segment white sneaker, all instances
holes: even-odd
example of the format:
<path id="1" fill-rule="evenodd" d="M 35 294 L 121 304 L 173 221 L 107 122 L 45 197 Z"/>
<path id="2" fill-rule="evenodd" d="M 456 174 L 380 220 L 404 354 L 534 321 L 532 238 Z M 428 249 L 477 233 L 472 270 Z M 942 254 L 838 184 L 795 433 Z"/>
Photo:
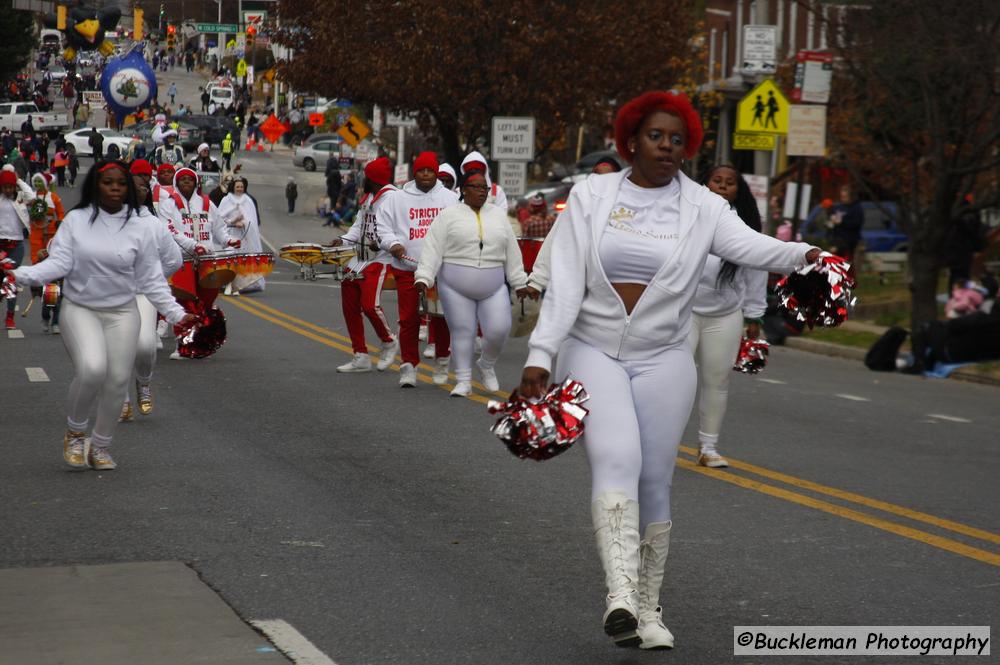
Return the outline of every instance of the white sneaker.
<path id="1" fill-rule="evenodd" d="M 436 352 L 436 344 L 427 344 L 422 354 L 424 358 L 432 359 L 435 358 Z"/>
<path id="2" fill-rule="evenodd" d="M 413 365 L 409 363 L 403 363 L 400 367 L 399 387 L 416 387 L 417 383 L 417 372 Z"/>
<path id="3" fill-rule="evenodd" d="M 185 357 L 180 354 L 178 350 L 176 350 L 170 354 L 170 359 L 177 360 L 185 360 L 189 359 Z"/>
<path id="4" fill-rule="evenodd" d="M 428 325 L 420 325 L 418 333 L 418 340 L 426 342 L 428 337 Z"/>
<path id="5" fill-rule="evenodd" d="M 472 392 L 472 386 L 470 381 L 458 381 L 450 393 L 450 396 L 464 397 L 470 395 Z"/>
<path id="6" fill-rule="evenodd" d="M 156 345 L 156 349 L 158 350 L 163 348 L 163 343 L 161 338 L 157 337 Z"/>
<path id="7" fill-rule="evenodd" d="M 372 369 L 372 363 L 369 355 L 362 353 L 355 353 L 353 359 L 349 362 L 343 365 L 337 367 L 337 372 L 344 373 L 355 373 L 370 372 Z"/>
<path id="8" fill-rule="evenodd" d="M 491 391 L 499 391 L 500 387 L 498 379 L 494 367 L 484 367 L 481 358 L 476 363 L 482 375 L 482 381 L 484 386 Z"/>
<path id="9" fill-rule="evenodd" d="M 448 382 L 448 372 L 450 357 L 445 357 L 436 359 L 435 364 L 435 370 L 433 376 L 433 383 L 436 385 L 442 385 Z"/>
<path id="10" fill-rule="evenodd" d="M 59 335 L 60 333 L 60 328 L 58 324 L 53 324 L 51 328 L 51 333 L 54 335 Z"/>
<path id="11" fill-rule="evenodd" d="M 166 320 L 161 320 L 157 322 L 156 330 L 158 338 L 162 338 L 166 337 L 168 330 L 168 324 Z"/>
<path id="12" fill-rule="evenodd" d="M 478 336 L 475 339 L 475 351 L 478 355 L 482 353 L 482 337 Z"/>
<path id="13" fill-rule="evenodd" d="M 379 371 L 383 371 L 391 365 L 399 348 L 398 338 L 394 338 L 393 340 L 382 345 L 378 361 L 376 367 Z"/>

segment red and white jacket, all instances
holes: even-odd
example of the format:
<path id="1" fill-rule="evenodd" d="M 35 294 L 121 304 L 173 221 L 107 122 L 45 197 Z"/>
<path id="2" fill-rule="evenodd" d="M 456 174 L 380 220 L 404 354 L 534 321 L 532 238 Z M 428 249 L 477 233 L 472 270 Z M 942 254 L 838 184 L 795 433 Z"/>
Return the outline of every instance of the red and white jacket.
<path id="1" fill-rule="evenodd" d="M 165 200 L 173 196 L 175 192 L 175 187 L 168 185 L 162 185 L 157 182 L 153 185 L 152 192 L 152 200 L 154 208 L 158 213 L 160 204 Z"/>
<path id="2" fill-rule="evenodd" d="M 218 213 L 216 206 L 210 200 L 208 196 L 196 191 L 189 200 L 185 201 L 179 191 L 175 191 L 172 196 L 163 199 L 159 207 L 158 215 L 167 225 L 175 240 L 184 252 L 194 256 L 196 246 L 201 245 L 209 253 L 224 247 L 229 239 L 229 228 Z"/>
<path id="3" fill-rule="evenodd" d="M 431 224 L 442 210 L 458 203 L 458 196 L 446 188 L 438 181 L 430 191 L 424 192 L 418 188 L 415 181 L 405 183 L 402 189 L 392 196 L 386 204 L 376 210 L 376 223 L 380 247 L 388 251 L 395 245 L 402 245 L 406 256 L 419 262 L 423 241 Z M 412 272 L 416 270 L 417 265 L 409 261 L 392 258 L 393 268 Z"/>
<path id="4" fill-rule="evenodd" d="M 388 184 L 383 187 L 373 195 L 366 193 L 360 198 L 358 211 L 355 218 L 355 222 L 342 237 L 343 241 L 355 249 L 356 254 L 348 264 L 348 268 L 355 272 L 360 272 L 373 263 L 389 264 L 391 260 L 391 255 L 379 247 L 380 243 L 376 225 L 376 218 L 377 212 L 398 190 L 394 185 Z M 377 249 L 372 249 L 373 244 Z"/>

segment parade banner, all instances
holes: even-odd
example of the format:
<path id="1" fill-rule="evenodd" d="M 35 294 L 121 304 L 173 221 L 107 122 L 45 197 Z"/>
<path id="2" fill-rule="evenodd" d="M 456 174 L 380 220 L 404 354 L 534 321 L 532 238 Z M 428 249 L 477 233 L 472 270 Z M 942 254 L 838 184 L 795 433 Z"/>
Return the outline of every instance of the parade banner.
<path id="1" fill-rule="evenodd" d="M 157 93 L 157 86 L 155 74 L 150 66 L 141 55 L 139 49 L 134 49 L 123 57 L 110 59 L 101 76 L 101 91 L 111 110 L 120 122 L 128 115 L 155 100 Z"/>

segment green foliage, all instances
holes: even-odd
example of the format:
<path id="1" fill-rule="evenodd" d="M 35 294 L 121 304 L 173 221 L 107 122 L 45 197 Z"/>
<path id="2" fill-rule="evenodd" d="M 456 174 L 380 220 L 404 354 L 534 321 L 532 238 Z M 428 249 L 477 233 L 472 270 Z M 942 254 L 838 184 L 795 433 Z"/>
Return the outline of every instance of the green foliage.
<path id="1" fill-rule="evenodd" d="M 36 41 L 32 13 L 27 11 L 13 10 L 11 0 L 0 0 L 0 14 L 3 18 L 0 22 L 0 82 L 7 82 L 23 70 L 28 63 Z"/>

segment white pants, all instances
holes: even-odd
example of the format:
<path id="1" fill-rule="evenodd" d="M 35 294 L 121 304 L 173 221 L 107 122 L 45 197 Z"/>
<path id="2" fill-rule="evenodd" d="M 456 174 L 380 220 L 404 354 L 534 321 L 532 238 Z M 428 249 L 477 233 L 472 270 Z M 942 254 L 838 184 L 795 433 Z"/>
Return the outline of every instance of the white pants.
<path id="1" fill-rule="evenodd" d="M 716 317 L 702 316 L 692 313 L 689 343 L 697 365 L 699 388 L 699 441 L 702 447 L 714 448 L 718 441 L 721 426 L 727 407 L 729 381 L 738 352 L 743 329 L 743 317 L 740 309 L 731 313 Z"/>
<path id="2" fill-rule="evenodd" d="M 483 345 L 480 363 L 486 367 L 492 367 L 498 359 L 511 328 L 511 308 L 509 292 L 506 285 L 503 267 L 479 268 L 443 263 L 437 277 L 437 288 L 451 336 L 452 368 L 458 381 L 471 381 L 471 369 L 478 323 L 483 335 Z"/>
<path id="3" fill-rule="evenodd" d="M 75 375 L 70 387 L 67 406 L 67 425 L 73 431 L 85 431 L 89 423 L 89 416 L 96 402 L 96 417 L 92 435 L 93 446 L 104 447 L 110 445 L 121 410 L 121 396 L 125 394 L 133 369 L 140 326 L 139 313 L 134 300 L 120 309 L 108 310 L 91 309 L 63 299 L 61 322 L 62 339 L 74 365 Z"/>
<path id="4" fill-rule="evenodd" d="M 157 346 L 158 338 L 156 330 L 157 324 L 157 311 L 154 306 L 145 296 L 140 294 L 136 298 L 140 321 L 140 328 L 135 363 L 135 376 L 141 384 L 148 385 L 151 381 L 157 356 Z"/>
<path id="5" fill-rule="evenodd" d="M 582 440 L 592 472 L 592 501 L 605 492 L 620 492 L 640 504 L 640 534 L 648 523 L 671 521 L 670 490 L 680 441 L 693 405 L 696 380 L 695 366 L 688 348 L 683 344 L 665 350 L 649 360 L 625 361 L 615 359 L 582 341 L 570 336 L 559 350 L 554 380 L 561 382 L 567 375 L 581 382 L 591 397 L 584 405 L 589 409 Z"/>

